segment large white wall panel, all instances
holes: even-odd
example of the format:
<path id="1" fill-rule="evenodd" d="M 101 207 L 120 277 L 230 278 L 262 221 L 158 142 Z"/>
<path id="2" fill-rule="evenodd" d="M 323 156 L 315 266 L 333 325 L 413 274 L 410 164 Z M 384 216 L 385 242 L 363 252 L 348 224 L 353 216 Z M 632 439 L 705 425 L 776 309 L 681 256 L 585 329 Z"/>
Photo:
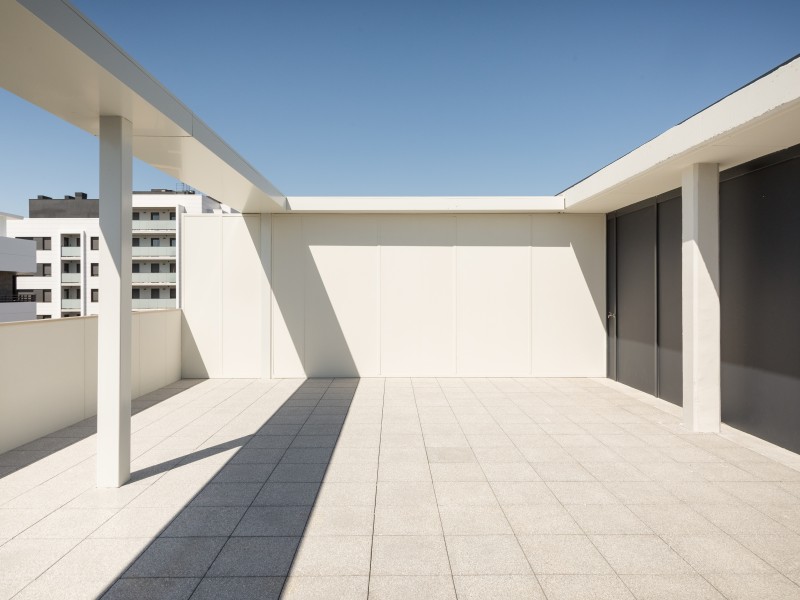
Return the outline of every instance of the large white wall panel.
<path id="1" fill-rule="evenodd" d="M 305 268 L 305 372 L 315 376 L 342 375 L 356 376 L 360 373 L 378 374 L 379 304 L 378 261 L 378 224 L 376 216 L 330 216 L 302 216 L 306 247 Z"/>
<path id="2" fill-rule="evenodd" d="M 262 351 L 262 314 L 261 247 L 260 230 L 261 220 L 259 215 L 244 215 L 240 218 L 236 217 L 222 218 L 222 299 L 221 344 L 222 377 L 243 378 L 259 376 L 262 371 L 262 361 L 265 357 Z"/>
<path id="3" fill-rule="evenodd" d="M 283 215 L 273 215 L 272 298 L 272 354 L 273 376 L 278 377 L 305 377 L 304 365 L 305 347 L 305 265 L 308 251 L 305 245 L 302 217 Z"/>
<path id="4" fill-rule="evenodd" d="M 381 341 L 381 374 L 390 376 L 411 375 L 450 375 L 456 372 L 455 351 L 455 267 L 456 217 L 447 215 L 426 216 L 418 215 L 395 215 L 380 217 Z"/>
<path id="5" fill-rule="evenodd" d="M 530 374 L 531 364 L 531 217 L 527 215 L 461 215 L 457 217 L 458 229 L 456 266 L 457 280 L 457 366 L 459 375 L 474 376 L 518 376 Z"/>
<path id="6" fill-rule="evenodd" d="M 223 315 L 222 292 L 222 269 L 223 265 L 222 248 L 222 217 L 198 215 L 183 215 L 183 225 L 181 241 L 182 251 L 181 271 L 184 324 L 182 331 L 182 371 L 185 378 L 222 377 L 222 323 Z M 257 272 L 251 275 L 257 278 Z"/>
<path id="7" fill-rule="evenodd" d="M 537 215 L 532 218 L 532 330 L 533 342 L 532 375 L 537 376 L 560 377 L 604 377 L 606 372 L 605 235 L 605 215 Z"/>

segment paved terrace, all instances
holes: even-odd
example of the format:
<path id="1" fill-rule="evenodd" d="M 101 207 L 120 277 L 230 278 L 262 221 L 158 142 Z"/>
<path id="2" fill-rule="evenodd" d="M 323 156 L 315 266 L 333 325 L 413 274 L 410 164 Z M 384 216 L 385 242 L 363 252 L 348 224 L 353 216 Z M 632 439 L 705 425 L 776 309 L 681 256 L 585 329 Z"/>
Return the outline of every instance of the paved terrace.
<path id="1" fill-rule="evenodd" d="M 684 433 L 676 407 L 604 380 L 574 379 L 184 380 L 135 401 L 133 480 L 121 489 L 94 489 L 94 422 L 90 420 L 0 456 L 0 598 L 238 598 L 460 598 L 525 598 L 752 599 L 800 598 L 800 477 L 798 457 L 728 429 L 721 436 Z"/>

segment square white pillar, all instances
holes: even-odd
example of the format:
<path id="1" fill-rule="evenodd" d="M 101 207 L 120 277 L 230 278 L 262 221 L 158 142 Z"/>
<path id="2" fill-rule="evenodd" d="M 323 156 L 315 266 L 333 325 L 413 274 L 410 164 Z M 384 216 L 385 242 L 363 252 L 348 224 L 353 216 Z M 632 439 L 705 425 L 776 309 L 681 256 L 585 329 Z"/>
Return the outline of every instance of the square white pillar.
<path id="1" fill-rule="evenodd" d="M 719 169 L 717 164 L 695 164 L 683 171 L 682 180 L 682 313 L 683 335 L 683 416 L 685 426 L 694 432 L 719 432 L 721 419 L 720 362 L 719 236 Z"/>
<path id="2" fill-rule="evenodd" d="M 132 124 L 125 119 L 117 116 L 100 116 L 100 199 L 99 203 L 100 249 L 99 293 L 101 302 L 98 320 L 98 340 L 97 487 L 119 487 L 130 478 L 131 414 L 131 299 L 132 161 Z"/>

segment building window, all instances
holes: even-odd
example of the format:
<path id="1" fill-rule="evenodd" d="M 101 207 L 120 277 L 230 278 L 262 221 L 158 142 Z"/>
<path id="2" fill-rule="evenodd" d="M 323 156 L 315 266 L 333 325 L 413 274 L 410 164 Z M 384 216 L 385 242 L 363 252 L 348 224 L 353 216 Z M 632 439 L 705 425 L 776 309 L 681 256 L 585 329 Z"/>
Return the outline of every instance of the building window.
<path id="1" fill-rule="evenodd" d="M 135 247 L 139 247 L 140 245 L 140 238 L 136 237 L 133 237 L 132 240 L 132 246 Z"/>
<path id="2" fill-rule="evenodd" d="M 91 250 L 99 250 L 99 237 L 91 237 L 90 240 L 90 246 Z"/>
<path id="3" fill-rule="evenodd" d="M 153 273 L 158 273 L 160 272 L 160 268 L 158 263 L 151 263 L 150 268 L 150 272 Z"/>
<path id="4" fill-rule="evenodd" d="M 95 276 L 93 277 L 99 276 L 99 264 L 97 263 L 91 263 L 90 270 L 91 276 Z"/>
<path id="5" fill-rule="evenodd" d="M 151 217 L 151 221 L 156 221 L 160 219 L 160 213 L 156 212 L 152 212 L 150 216 Z"/>
<path id="6" fill-rule="evenodd" d="M 62 243 L 62 247 L 69 247 L 70 243 L 69 242 L 70 238 L 68 236 L 64 236 L 63 239 Z"/>
<path id="7" fill-rule="evenodd" d="M 174 262 L 169 264 L 169 272 L 172 273 L 176 273 L 176 265 Z"/>
<path id="8" fill-rule="evenodd" d="M 132 273 L 139 273 L 140 271 L 140 263 L 133 263 L 132 266 Z"/>
<path id="9" fill-rule="evenodd" d="M 169 218 L 171 221 L 175 221 L 176 219 L 176 212 L 173 211 L 169 213 Z"/>
<path id="10" fill-rule="evenodd" d="M 171 300 L 172 299 L 176 299 L 176 289 L 174 288 L 170 288 L 169 295 Z"/>
<path id="11" fill-rule="evenodd" d="M 41 299 L 42 297 L 42 302 L 44 302 L 48 303 L 52 301 L 52 290 L 46 289 L 47 290 L 42 290 Z"/>
<path id="12" fill-rule="evenodd" d="M 132 220 L 140 220 L 140 213 L 136 211 L 132 212 Z"/>
<path id="13" fill-rule="evenodd" d="M 99 296 L 99 290 L 97 289 L 92 289 L 91 292 L 91 302 L 98 302 Z"/>
<path id="14" fill-rule="evenodd" d="M 37 320 L 51 319 L 51 315 L 37 315 Z"/>
<path id="15" fill-rule="evenodd" d="M 151 247 L 159 247 L 160 245 L 160 239 L 158 238 L 151 238 Z"/>
<path id="16" fill-rule="evenodd" d="M 140 289 L 138 288 L 133 288 L 132 291 L 132 299 L 139 299 L 140 297 Z"/>
<path id="17" fill-rule="evenodd" d="M 52 268 L 51 263 L 38 263 L 37 266 L 36 276 L 52 276 Z"/>
<path id="18" fill-rule="evenodd" d="M 174 238 L 170 238 L 170 245 L 171 247 L 175 247 L 176 245 L 176 238 L 172 237 Z"/>
<path id="19" fill-rule="evenodd" d="M 37 238 L 37 249 L 47 250 L 51 250 L 51 237 L 44 237 L 42 238 Z"/>

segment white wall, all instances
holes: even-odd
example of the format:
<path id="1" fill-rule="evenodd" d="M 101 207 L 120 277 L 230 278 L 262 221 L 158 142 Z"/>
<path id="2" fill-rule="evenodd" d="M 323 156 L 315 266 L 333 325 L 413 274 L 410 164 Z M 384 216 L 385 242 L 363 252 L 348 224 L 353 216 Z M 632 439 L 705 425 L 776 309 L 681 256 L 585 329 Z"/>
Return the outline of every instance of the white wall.
<path id="1" fill-rule="evenodd" d="M 184 376 L 246 377 L 251 376 L 295 377 L 336 375 L 385 376 L 604 376 L 606 355 L 605 310 L 605 221 L 603 215 L 516 214 L 504 215 L 392 215 L 278 214 L 271 216 L 185 217 L 184 256 L 190 257 L 185 272 Z M 234 273 L 223 286 L 222 277 L 230 268 Z M 235 245 L 226 239 L 232 235 L 238 236 Z M 256 283 L 261 281 L 262 293 L 258 296 Z"/>
<path id="2" fill-rule="evenodd" d="M 97 317 L 77 317 L 72 318 L 0 324 L 0 439 L 0 453 L 71 425 L 96 414 L 97 364 Z M 181 317 L 179 309 L 134 313 L 132 321 L 132 397 L 138 397 L 179 379 L 181 375 L 180 342 Z"/>
<path id="3" fill-rule="evenodd" d="M 181 279 L 183 302 L 182 357 L 182 372 L 184 377 L 238 377 L 242 378 L 268 376 L 268 364 L 264 356 L 263 327 L 269 327 L 268 309 L 262 301 L 267 273 L 261 261 L 262 249 L 262 220 L 265 224 L 263 235 L 269 236 L 270 215 L 223 215 L 185 214 L 183 218 L 182 251 L 184 258 Z"/>

